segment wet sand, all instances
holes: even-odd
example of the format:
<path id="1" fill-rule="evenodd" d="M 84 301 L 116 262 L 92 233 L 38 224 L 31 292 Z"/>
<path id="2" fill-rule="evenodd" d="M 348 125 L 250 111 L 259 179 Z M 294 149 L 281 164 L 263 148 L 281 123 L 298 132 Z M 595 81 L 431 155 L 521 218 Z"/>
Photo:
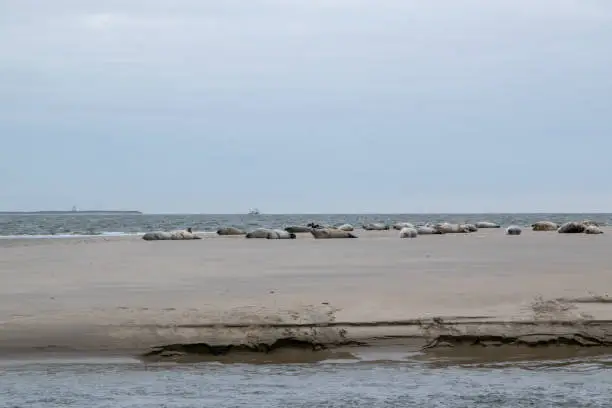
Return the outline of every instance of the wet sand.
<path id="1" fill-rule="evenodd" d="M 329 347 L 398 347 L 405 351 L 432 350 L 453 346 L 554 345 L 608 347 L 612 339 L 612 300 L 606 296 L 612 292 L 612 230 L 597 236 L 524 231 L 522 236 L 505 236 L 502 228 L 471 233 L 399 239 L 397 231 L 357 231 L 359 239 L 315 240 L 308 234 L 299 234 L 297 240 L 266 240 L 209 236 L 202 240 L 146 242 L 137 237 L 0 240 L 0 357 L 23 353 L 66 351 L 92 353 L 179 355 L 192 349 L 218 357 L 229 353 L 259 351 L 273 353 L 283 349 L 325 349 Z M 288 343 L 286 338 L 302 341 Z M 235 348 L 246 343 L 247 349 Z"/>

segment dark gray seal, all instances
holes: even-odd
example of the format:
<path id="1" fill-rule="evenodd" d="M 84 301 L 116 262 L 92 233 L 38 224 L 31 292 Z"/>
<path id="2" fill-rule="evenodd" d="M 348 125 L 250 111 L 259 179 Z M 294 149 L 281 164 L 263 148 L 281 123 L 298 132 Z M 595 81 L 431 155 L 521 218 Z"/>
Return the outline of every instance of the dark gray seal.
<path id="1" fill-rule="evenodd" d="M 289 226 L 285 228 L 284 229 L 284 230 L 290 233 L 307 233 L 311 232 L 312 228 L 307 226 Z"/>
<path id="2" fill-rule="evenodd" d="M 559 228 L 559 224 L 549 221 L 538 221 L 533 224 L 532 225 L 532 230 L 535 231 L 555 231 Z"/>
<path id="3" fill-rule="evenodd" d="M 520 226 L 512 225 L 506 228 L 506 234 L 509 235 L 521 235 L 522 231 L 523 230 L 519 227 Z"/>
<path id="4" fill-rule="evenodd" d="M 572 221 L 573 222 L 568 222 L 560 226 L 558 230 L 556 230 L 560 233 L 581 233 L 585 232 L 586 228 L 586 226 L 580 222 L 576 222 Z"/>
<path id="5" fill-rule="evenodd" d="M 247 233 L 246 232 L 242 230 L 235 227 L 222 227 L 217 230 L 217 234 L 220 235 L 224 236 L 235 235 L 244 235 Z"/>

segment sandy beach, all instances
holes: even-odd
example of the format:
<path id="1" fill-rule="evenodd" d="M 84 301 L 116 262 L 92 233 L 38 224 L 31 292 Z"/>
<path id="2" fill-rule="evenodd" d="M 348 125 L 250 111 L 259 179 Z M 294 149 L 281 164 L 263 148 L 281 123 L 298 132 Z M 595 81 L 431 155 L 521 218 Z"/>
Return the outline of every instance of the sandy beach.
<path id="1" fill-rule="evenodd" d="M 138 237 L 0 240 L 0 357 L 21 353 L 58 351 L 140 353 L 167 345 L 188 345 L 273 344 L 275 340 L 293 338 L 328 346 L 356 343 L 362 346 L 386 344 L 415 349 L 463 344 L 494 345 L 506 344 L 527 345 L 565 344 L 583 346 L 607 346 L 612 339 L 612 299 L 606 297 L 612 290 L 612 230 L 608 228 L 602 236 L 525 231 L 519 236 L 505 236 L 503 229 L 480 230 L 474 233 L 399 239 L 397 231 L 356 231 L 360 239 L 314 240 L 310 234 L 299 234 L 297 240 L 268 240 L 207 236 L 203 240 L 146 242 Z"/>

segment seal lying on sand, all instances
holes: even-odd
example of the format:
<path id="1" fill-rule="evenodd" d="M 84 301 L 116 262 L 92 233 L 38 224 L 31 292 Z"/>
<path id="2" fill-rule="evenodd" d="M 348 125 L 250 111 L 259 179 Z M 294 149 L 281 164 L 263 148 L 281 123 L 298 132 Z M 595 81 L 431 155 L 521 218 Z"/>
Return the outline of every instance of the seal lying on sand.
<path id="1" fill-rule="evenodd" d="M 371 231 L 376 230 L 380 231 L 381 230 L 388 230 L 391 228 L 387 225 L 382 223 L 369 223 L 364 225 L 361 227 L 365 230 Z"/>
<path id="2" fill-rule="evenodd" d="M 518 226 L 514 225 L 512 225 L 506 228 L 506 235 L 519 235 L 522 233 L 522 229 Z"/>
<path id="3" fill-rule="evenodd" d="M 416 238 L 418 235 L 418 233 L 416 229 L 415 228 L 405 227 L 401 229 L 399 235 L 400 238 Z"/>
<path id="4" fill-rule="evenodd" d="M 401 230 L 404 228 L 414 228 L 414 226 L 412 223 L 404 222 L 398 222 L 394 224 L 393 224 L 392 228 L 396 230 Z"/>
<path id="5" fill-rule="evenodd" d="M 598 226 L 594 225 L 587 225 L 584 231 L 585 234 L 603 234 L 604 232 Z"/>
<path id="6" fill-rule="evenodd" d="M 559 225 L 553 222 L 549 221 L 538 221 L 533 224 L 532 225 L 532 230 L 535 231 L 554 231 L 558 229 Z"/>
<path id="7" fill-rule="evenodd" d="M 581 233 L 585 232 L 586 228 L 587 227 L 583 224 L 578 222 L 575 222 L 571 221 L 573 222 L 568 222 L 560 226 L 558 230 L 559 233 Z"/>
<path id="8" fill-rule="evenodd" d="M 284 230 L 290 233 L 309 233 L 312 229 L 311 227 L 305 226 L 291 226 L 284 228 Z"/>
<path id="9" fill-rule="evenodd" d="M 201 237 L 193 233 L 192 228 L 188 228 L 185 230 L 180 230 L 168 232 L 161 232 L 163 231 L 145 233 L 142 238 L 147 241 L 160 240 L 188 240 L 201 239 Z"/>
<path id="10" fill-rule="evenodd" d="M 447 222 L 435 225 L 434 228 L 445 233 L 467 233 L 471 232 L 476 231 L 475 227 L 468 224 L 451 224 Z"/>
<path id="11" fill-rule="evenodd" d="M 443 234 L 445 233 L 441 230 L 433 226 L 427 225 L 423 226 L 419 226 L 416 228 L 419 235 L 426 235 L 439 234 Z"/>
<path id="12" fill-rule="evenodd" d="M 323 229 L 312 229 L 311 233 L 315 239 L 321 239 L 342 238 L 358 238 L 352 232 L 339 230 L 340 229 L 328 228 Z"/>
<path id="13" fill-rule="evenodd" d="M 354 231 L 354 227 L 350 224 L 343 224 L 335 228 L 338 229 L 342 231 Z"/>
<path id="14" fill-rule="evenodd" d="M 474 224 L 477 228 L 500 228 L 500 225 L 492 222 L 486 221 L 481 221 Z"/>
<path id="15" fill-rule="evenodd" d="M 244 235 L 247 233 L 246 232 L 237 228 L 233 227 L 222 227 L 217 230 L 217 234 L 220 235 Z"/>
<path id="16" fill-rule="evenodd" d="M 297 234 L 288 232 L 284 230 L 276 229 L 258 228 L 252 231 L 251 231 L 246 234 L 246 238 L 274 239 L 295 239 Z"/>
<path id="17" fill-rule="evenodd" d="M 296 238 L 296 234 L 285 230 L 277 229 L 273 229 L 267 238 L 270 239 L 294 239 Z"/>
<path id="18" fill-rule="evenodd" d="M 599 227 L 600 225 L 600 224 L 594 221 L 588 220 L 583 220 L 581 223 L 586 226 L 594 226 Z"/>
<path id="19" fill-rule="evenodd" d="M 474 232 L 478 231 L 478 227 L 476 225 L 467 223 L 469 224 L 460 224 L 469 232 Z"/>

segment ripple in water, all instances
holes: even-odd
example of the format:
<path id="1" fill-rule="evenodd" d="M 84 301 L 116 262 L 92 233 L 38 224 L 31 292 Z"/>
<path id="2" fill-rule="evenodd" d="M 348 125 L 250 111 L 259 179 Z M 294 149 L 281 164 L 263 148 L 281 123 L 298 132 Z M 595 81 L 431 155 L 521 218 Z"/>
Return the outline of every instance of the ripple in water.
<path id="1" fill-rule="evenodd" d="M 350 364 L 325 363 L 301 365 L 230 365 L 212 364 L 190 365 L 159 365 L 92 363 L 38 363 L 5 365 L 0 368 L 0 407 L 88 407 L 309 407 L 445 407 L 609 407 L 612 388 L 610 373 L 611 362 L 604 360 L 582 360 L 548 363 L 538 362 L 433 368 L 417 363 L 371 364 L 366 363 Z"/>

